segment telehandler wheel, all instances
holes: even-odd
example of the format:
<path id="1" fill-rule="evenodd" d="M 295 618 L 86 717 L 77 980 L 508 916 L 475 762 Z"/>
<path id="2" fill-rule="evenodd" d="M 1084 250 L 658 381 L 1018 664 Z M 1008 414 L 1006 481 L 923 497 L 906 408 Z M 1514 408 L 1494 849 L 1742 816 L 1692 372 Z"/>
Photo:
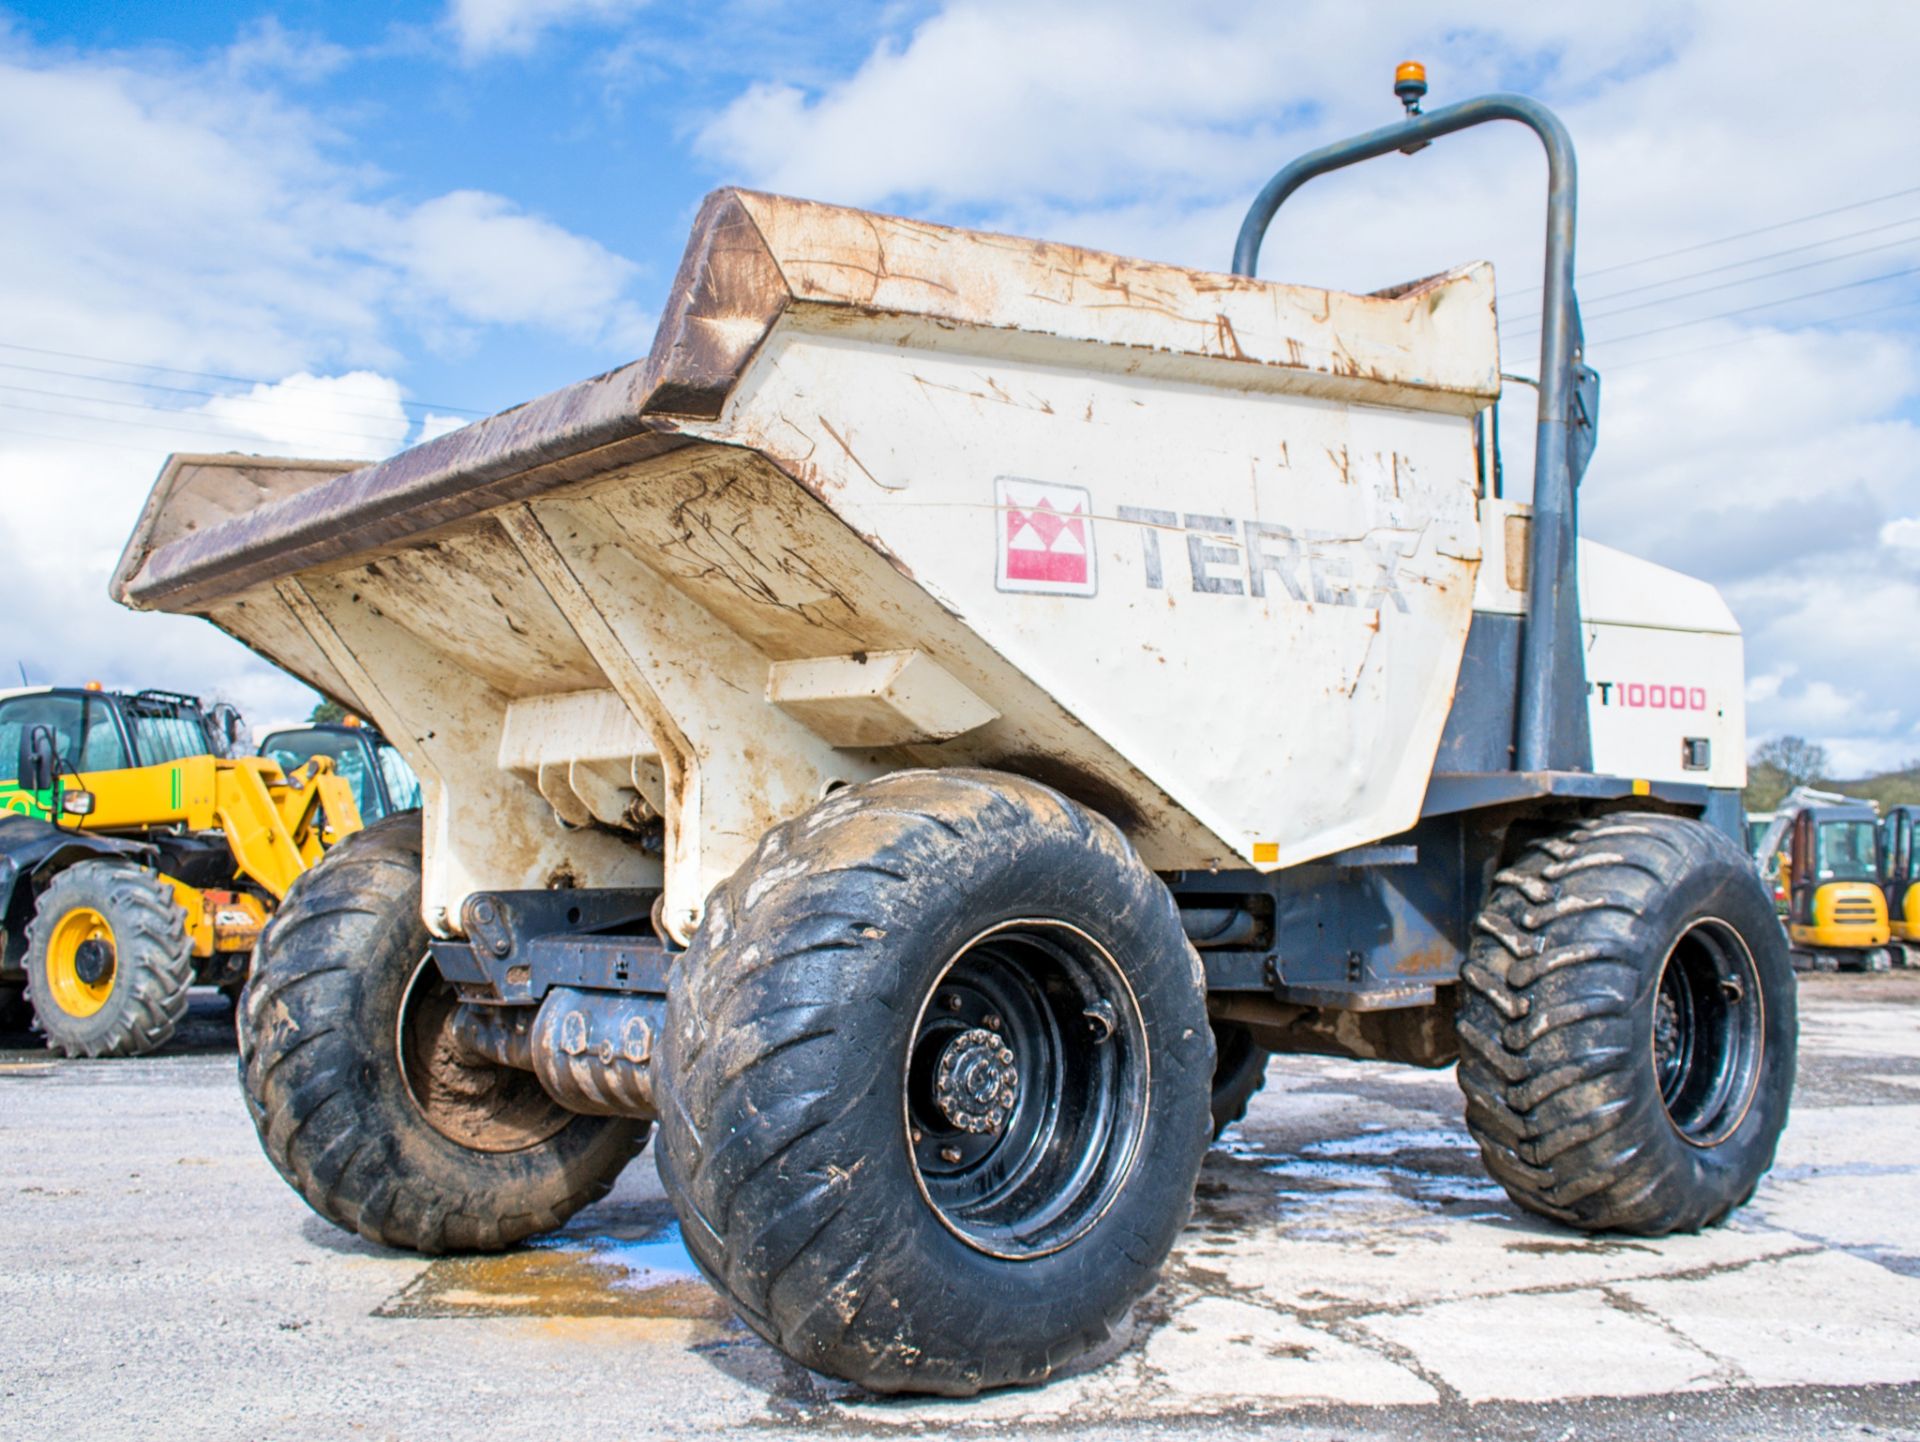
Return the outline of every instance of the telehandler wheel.
<path id="1" fill-rule="evenodd" d="M 1214 1061 L 1200 969 L 1168 892 L 1113 826 L 1034 781 L 986 771 L 909 771 L 846 788 L 766 836 L 750 861 L 713 895 L 699 933 L 671 972 L 664 1054 L 661 1173 L 694 1258 L 752 1328 L 801 1364 L 879 1390 L 969 1395 L 987 1387 L 1036 1382 L 1101 1342 L 1149 1287 L 1187 1216 L 1210 1131 L 1208 1100 Z"/>
<path id="2" fill-rule="evenodd" d="M 346 839 L 297 880 L 263 932 L 237 1019 L 241 1084 L 265 1153 L 284 1179 L 322 1218 L 377 1243 L 429 1253 L 497 1250 L 560 1225 L 573 1213 L 604 1195 L 647 1138 L 646 1122 L 575 1115 L 551 1101 L 531 1072 L 474 1062 L 451 1041 L 456 998 L 431 961 L 420 913 L 421 825 L 417 811 L 391 816 Z"/>
<path id="3" fill-rule="evenodd" d="M 1715 1225 L 1748 1199 L 1770 1165 L 1787 1116 L 1795 1070 L 1797 993 L 1784 935 L 1749 857 L 1719 832 L 1695 820 L 1623 812 L 1590 820 L 1534 842 L 1495 881 L 1465 967 L 1458 1021 L 1467 1122 L 1490 1170 L 1519 1206 L 1583 1229 L 1658 1235 Z"/>
<path id="4" fill-rule="evenodd" d="M 1247 1028 L 1230 1022 L 1214 1022 L 1213 1026 L 1217 1061 L 1211 1091 L 1212 1136 L 1216 1141 L 1230 1125 L 1244 1118 L 1252 1099 L 1264 1086 L 1270 1053 L 1254 1042 Z"/>
<path id="5" fill-rule="evenodd" d="M 78 862 L 57 875 L 37 899 L 28 930 L 28 988 L 36 1025 L 50 1048 L 71 1057 L 139 1056 L 165 1045 L 186 1013 L 193 974 L 192 943 L 171 887 L 152 870 L 130 862 L 99 860 Z"/>

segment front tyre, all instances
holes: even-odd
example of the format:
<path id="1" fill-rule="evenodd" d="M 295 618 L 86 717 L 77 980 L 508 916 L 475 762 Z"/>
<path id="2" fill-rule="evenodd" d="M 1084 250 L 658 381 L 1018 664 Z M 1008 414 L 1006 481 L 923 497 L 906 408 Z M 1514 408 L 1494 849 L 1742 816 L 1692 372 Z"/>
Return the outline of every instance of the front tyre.
<path id="1" fill-rule="evenodd" d="M 296 881 L 262 936 L 237 1018 L 242 1086 L 264 1151 L 281 1175 L 322 1218 L 377 1243 L 428 1253 L 497 1250 L 556 1227 L 605 1192 L 648 1137 L 645 1122 L 575 1115 L 549 1099 L 531 1072 L 474 1062 L 454 1044 L 451 1026 L 458 999 L 428 957 L 428 935 L 420 918 L 421 830 L 418 812 L 394 815 L 348 838 Z"/>
<path id="2" fill-rule="evenodd" d="M 1656 814 L 1622 813 L 1589 820 L 1535 841 L 1495 879 L 1465 968 L 1458 1019 L 1467 1122 L 1490 1170 L 1519 1206 L 1580 1228 L 1657 1235 L 1715 1225 L 1746 1201 L 1770 1166 L 1788 1114 L 1797 1042 L 1796 987 L 1784 934 L 1750 859 L 1722 834 L 1697 821 Z"/>
<path id="3" fill-rule="evenodd" d="M 663 1054 L 662 1176 L 694 1258 L 755 1330 L 801 1364 L 879 1390 L 971 1394 L 987 1387 L 1036 1382 L 1100 1343 L 1149 1287 L 1186 1218 L 1209 1135 L 1213 1049 L 1199 968 L 1170 895 L 1114 827 L 1041 785 L 995 772 L 907 772 L 845 789 L 766 836 L 750 862 L 715 893 L 694 944 L 673 967 Z"/>
<path id="4" fill-rule="evenodd" d="M 35 1021 L 49 1048 L 71 1057 L 121 1057 L 146 1055 L 168 1042 L 187 1010 L 193 975 L 192 943 L 171 886 L 154 871 L 129 861 L 82 860 L 59 873 L 39 896 L 28 929 L 28 989 Z"/>

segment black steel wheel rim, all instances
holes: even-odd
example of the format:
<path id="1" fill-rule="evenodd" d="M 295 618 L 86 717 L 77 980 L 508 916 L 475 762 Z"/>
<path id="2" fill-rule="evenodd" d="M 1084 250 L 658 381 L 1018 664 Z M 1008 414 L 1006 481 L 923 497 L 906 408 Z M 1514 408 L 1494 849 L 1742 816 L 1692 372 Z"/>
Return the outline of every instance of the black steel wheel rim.
<path id="1" fill-rule="evenodd" d="M 472 1057 L 459 1044 L 453 1023 L 461 1001 L 429 955 L 416 966 L 403 994 L 395 1029 L 394 1047 L 402 1087 L 419 1116 L 446 1139 L 468 1150 L 491 1153 L 512 1153 L 538 1146 L 559 1133 L 576 1117 L 547 1094 L 533 1074 Z"/>
<path id="2" fill-rule="evenodd" d="M 967 1244 L 992 1256 L 1023 1260 L 1059 1251 L 1087 1232 L 1109 1208 L 1136 1161 L 1152 1082 L 1146 1031 L 1131 987 L 1110 953 L 1081 929 L 1060 921 L 1022 919 L 1002 923 L 972 940 L 951 959 L 922 1003 L 907 1056 L 904 1105 L 907 1150 L 919 1192 L 944 1225 Z"/>
<path id="3" fill-rule="evenodd" d="M 1710 918 L 1696 921 L 1681 934 L 1664 961 L 1654 995 L 1652 1053 L 1653 1067 L 1666 1116 L 1684 1141 L 1701 1148 L 1716 1145 L 1731 1135 L 1745 1118 L 1758 1085 L 1764 1041 L 1764 1005 L 1754 960 L 1742 937 L 1726 922 Z"/>

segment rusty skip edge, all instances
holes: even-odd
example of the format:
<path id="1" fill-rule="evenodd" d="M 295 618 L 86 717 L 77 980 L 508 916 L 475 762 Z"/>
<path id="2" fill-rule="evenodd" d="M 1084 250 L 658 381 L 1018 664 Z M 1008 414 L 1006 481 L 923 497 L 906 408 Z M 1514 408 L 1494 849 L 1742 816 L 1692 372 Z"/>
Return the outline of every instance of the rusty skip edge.
<path id="1" fill-rule="evenodd" d="M 727 188 L 706 197 L 648 356 L 374 463 L 157 546 L 150 540 L 168 498 L 150 497 L 109 584 L 113 599 L 134 609 L 196 612 L 263 583 L 407 542 L 472 516 L 532 498 L 693 443 L 677 433 L 681 420 L 714 420 L 783 313 L 796 302 L 870 313 L 922 313 L 953 324 L 981 326 L 982 318 L 939 303 L 954 288 L 925 277 L 924 295 L 903 302 L 897 282 L 917 279 L 888 272 L 882 225 L 916 236 L 984 240 L 1000 253 L 1025 249 L 1032 264 L 1056 275 L 1069 257 L 1079 272 L 1125 292 L 1130 276 L 1144 289 L 1164 275 L 1190 276 L 1195 290 L 1296 290 L 1255 280 L 1207 275 L 1049 243 L 993 236 Z M 779 219 L 795 214 L 863 236 L 873 269 L 842 289 L 820 279 L 867 269 L 850 256 L 793 254 L 783 267 L 754 213 L 756 207 Z M 1364 386 L 1357 375 L 1276 357 L 1247 357 L 1235 343 L 1228 358 L 1273 368 L 1337 376 Z M 1432 290 L 1463 272 L 1455 272 L 1354 301 L 1391 305 Z"/>

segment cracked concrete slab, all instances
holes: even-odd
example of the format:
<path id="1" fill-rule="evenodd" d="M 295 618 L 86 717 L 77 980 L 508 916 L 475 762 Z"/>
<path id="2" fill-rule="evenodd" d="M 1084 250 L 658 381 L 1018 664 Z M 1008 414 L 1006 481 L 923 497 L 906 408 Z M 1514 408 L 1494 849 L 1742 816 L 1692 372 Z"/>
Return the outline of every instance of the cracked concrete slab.
<path id="1" fill-rule="evenodd" d="M 1396 1344 L 1451 1390 L 1468 1401 L 1576 1398 L 1702 1389 L 1726 1380 L 1718 1360 L 1661 1321 L 1597 1288 L 1565 1292 L 1481 1296 L 1360 1319 L 1361 1329 Z"/>
<path id="2" fill-rule="evenodd" d="M 1207 1160 L 1191 1222 L 1157 1287 L 1108 1350 L 1044 1387 L 962 1402 L 874 1398 L 797 1368 L 732 1319 L 691 1272 L 652 1165 L 643 1157 L 607 1199 L 535 1246 L 497 1258 L 429 1260 L 372 1247 L 313 1218 L 261 1158 L 233 1083 L 231 1043 L 218 1002 L 198 1003 L 186 1044 L 141 1062 L 65 1063 L 12 1038 L 0 1048 L 0 1289 L 0 1433 L 37 1439 L 65 1435 L 83 1414 L 92 1438 L 420 1436 L 866 1434 L 1107 1436 L 1207 1429 L 1209 1436 L 1622 1438 L 1920 1436 L 1920 987 L 1920 974 L 1814 977 L 1803 986 L 1804 1047 L 1794 1114 L 1774 1174 L 1726 1227 L 1662 1240 L 1580 1235 L 1521 1214 L 1487 1178 L 1463 1129 L 1452 1075 L 1303 1058 L 1276 1058 L 1248 1117 Z"/>
<path id="3" fill-rule="evenodd" d="M 1842 1385 L 1920 1381 L 1920 1280 L 1893 1273 L 1873 1262 L 1842 1253 L 1827 1251 L 1778 1259 L 1702 1279 L 1639 1281 L 1619 1289 L 1690 1341 L 1738 1369 L 1737 1381 L 1766 1386 L 1805 1384 Z"/>

